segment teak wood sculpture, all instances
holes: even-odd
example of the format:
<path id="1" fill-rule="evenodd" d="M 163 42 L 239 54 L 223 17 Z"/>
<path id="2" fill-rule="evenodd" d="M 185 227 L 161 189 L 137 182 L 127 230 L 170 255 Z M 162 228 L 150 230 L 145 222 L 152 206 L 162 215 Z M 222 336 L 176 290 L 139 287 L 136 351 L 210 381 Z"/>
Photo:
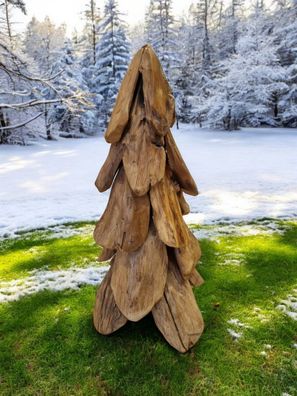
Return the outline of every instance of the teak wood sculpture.
<path id="1" fill-rule="evenodd" d="M 128 321 L 138 321 L 151 312 L 158 328 L 168 342 L 180 352 L 185 352 L 197 342 L 204 329 L 203 319 L 193 294 L 192 287 L 200 285 L 203 281 L 195 268 L 201 254 L 198 242 L 185 223 L 182 215 L 189 213 L 189 207 L 182 194 L 198 195 L 195 182 L 181 156 L 170 130 L 175 120 L 175 107 L 172 92 L 162 70 L 159 60 L 150 46 L 145 44 L 135 55 L 123 80 L 105 136 L 106 141 L 111 144 L 108 156 L 100 171 L 95 183 L 100 192 L 104 192 L 112 186 L 109 201 L 106 209 L 96 225 L 94 232 L 94 239 L 103 249 L 99 261 L 111 260 L 109 270 L 97 292 L 93 314 L 94 326 L 98 332 L 105 335 L 116 331 Z"/>

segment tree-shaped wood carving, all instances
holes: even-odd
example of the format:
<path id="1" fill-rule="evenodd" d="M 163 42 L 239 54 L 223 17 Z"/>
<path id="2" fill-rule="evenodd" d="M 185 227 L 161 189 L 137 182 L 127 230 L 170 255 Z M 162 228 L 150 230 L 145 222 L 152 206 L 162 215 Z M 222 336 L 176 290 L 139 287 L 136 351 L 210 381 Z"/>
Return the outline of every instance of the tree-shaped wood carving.
<path id="1" fill-rule="evenodd" d="M 111 144 L 108 156 L 96 180 L 96 185 L 101 193 L 111 187 L 109 202 L 94 231 L 94 240 L 104 248 L 99 260 L 103 261 L 111 259 L 109 271 L 98 289 L 93 315 L 94 325 L 100 334 L 109 334 L 120 328 L 128 321 L 138 321 L 151 312 L 158 328 L 168 342 L 180 352 L 185 352 L 197 342 L 203 331 L 204 324 L 191 287 L 200 285 L 203 281 L 195 268 L 201 254 L 198 242 L 185 223 L 182 215 L 189 213 L 189 207 L 182 194 L 198 195 L 196 185 L 176 145 L 170 130 L 175 120 L 175 107 L 172 92 L 162 70 L 159 60 L 150 46 L 146 45 L 136 53 L 123 80 L 105 136 L 106 141 Z"/>

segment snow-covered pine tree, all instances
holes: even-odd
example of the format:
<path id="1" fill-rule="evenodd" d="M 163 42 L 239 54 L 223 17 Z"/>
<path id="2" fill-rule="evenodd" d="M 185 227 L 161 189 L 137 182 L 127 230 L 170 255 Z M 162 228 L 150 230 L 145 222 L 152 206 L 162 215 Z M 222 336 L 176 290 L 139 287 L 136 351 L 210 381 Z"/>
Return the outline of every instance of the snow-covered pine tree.
<path id="1" fill-rule="evenodd" d="M 241 27 L 240 23 L 243 18 L 244 14 L 244 4 L 245 0 L 231 0 L 230 5 L 226 9 L 222 10 L 220 18 L 220 25 L 216 31 L 215 36 L 216 43 L 218 50 L 220 60 L 225 59 L 236 52 L 236 47 L 240 32 Z"/>
<path id="2" fill-rule="evenodd" d="M 26 14 L 26 8 L 25 4 L 23 0 L 4 0 L 0 4 L 0 14 L 1 12 L 0 23 L 1 36 L 4 40 L 6 38 L 13 49 L 16 43 L 16 39 L 17 35 L 13 32 L 12 23 L 12 14 L 14 9 L 18 9 L 24 14 Z"/>
<path id="3" fill-rule="evenodd" d="M 67 98 L 75 96 L 77 98 L 71 106 L 67 106 L 64 102 L 54 104 L 49 111 L 49 119 L 51 124 L 55 124 L 60 132 L 60 136 L 67 137 L 78 137 L 80 132 L 81 133 L 92 135 L 95 131 L 95 115 L 93 111 L 91 111 L 91 106 L 86 99 L 88 88 L 82 76 L 80 65 L 75 55 L 72 42 L 71 40 L 67 39 L 61 51 L 57 61 L 53 64 L 53 70 L 57 77 L 55 80 L 55 88 L 61 97 Z"/>
<path id="4" fill-rule="evenodd" d="M 279 22 L 276 27 L 276 35 L 277 37 L 276 42 L 278 46 L 278 52 L 282 66 L 285 68 L 286 80 L 288 88 L 281 97 L 278 104 L 279 116 L 281 119 L 283 127 L 297 127 L 297 1 L 292 0 L 282 1 L 278 0 L 276 12 L 279 18 Z"/>
<path id="5" fill-rule="evenodd" d="M 95 0 L 89 0 L 87 4 L 84 12 L 85 24 L 82 34 L 78 39 L 78 43 L 76 46 L 78 52 L 81 59 L 81 64 L 83 77 L 87 84 L 90 92 L 93 92 L 94 78 L 96 59 L 96 48 L 98 44 L 99 40 L 99 26 L 101 19 L 100 9 L 97 6 Z"/>
<path id="6" fill-rule="evenodd" d="M 191 49 L 191 53 L 195 48 L 195 61 L 191 77 L 192 79 L 191 88 L 193 95 L 188 95 L 187 102 L 190 106 L 191 110 L 188 119 L 194 122 L 201 124 L 205 119 L 204 104 L 208 97 L 213 84 L 213 79 L 215 78 L 217 71 L 215 67 L 216 63 L 215 48 L 212 43 L 213 39 L 213 35 L 212 31 L 215 27 L 215 22 L 217 18 L 217 13 L 220 9 L 218 6 L 219 4 L 217 0 L 199 0 L 190 7 L 189 13 L 192 29 L 192 37 L 188 37 L 192 44 L 189 48 Z"/>
<path id="7" fill-rule="evenodd" d="M 86 37 L 88 45 L 86 48 L 86 52 L 88 52 L 90 57 L 91 64 L 96 65 L 96 47 L 98 43 L 99 39 L 98 25 L 101 19 L 100 10 L 97 6 L 95 0 L 89 0 L 87 4 L 86 3 L 86 8 L 84 13 L 86 22 L 84 28 L 84 36 Z"/>
<path id="8" fill-rule="evenodd" d="M 195 84 L 196 86 L 195 77 L 196 77 L 195 72 L 201 59 L 200 56 L 201 30 L 197 28 L 196 22 L 192 15 L 193 5 L 189 9 L 188 15 L 182 19 L 178 31 L 178 40 L 179 46 L 175 48 L 180 60 L 178 72 L 174 82 L 174 90 L 176 102 L 176 117 L 177 121 L 186 122 L 191 122 L 192 118 L 192 106 L 191 102 L 193 97 L 195 94 Z"/>
<path id="9" fill-rule="evenodd" d="M 116 0 L 106 0 L 104 11 L 104 16 L 100 26 L 99 32 L 101 37 L 96 48 L 96 59 L 94 85 L 94 92 L 102 96 L 103 100 L 99 103 L 96 103 L 98 111 L 99 121 L 100 128 L 105 128 L 108 122 L 121 81 L 128 67 L 130 56 L 130 45 L 126 35 L 126 26 L 121 17 Z"/>
<path id="10" fill-rule="evenodd" d="M 241 126 L 252 126 L 257 127 L 263 125 L 275 126 L 279 125 L 278 105 L 279 99 L 288 88 L 285 80 L 285 70 L 280 64 L 277 50 L 271 30 L 265 28 L 265 15 L 258 12 L 253 17 L 249 18 L 244 34 L 238 41 L 235 54 L 222 63 L 223 76 L 215 80 L 209 97 L 205 104 L 205 110 L 209 125 L 229 130 L 237 129 Z"/>
<path id="11" fill-rule="evenodd" d="M 45 76 L 45 78 L 52 78 L 54 75 L 53 66 L 55 63 L 63 46 L 65 38 L 66 27 L 65 25 L 55 26 L 51 21 L 49 17 L 45 17 L 44 21 L 38 21 L 34 16 L 29 23 L 25 32 L 24 47 L 25 52 L 34 62 L 41 76 Z M 48 139 L 52 139 L 51 130 L 51 119 L 49 116 L 49 107 L 47 103 L 43 107 L 46 132 Z M 49 100 L 54 98 L 55 94 L 52 90 L 45 87 L 43 91 L 44 99 Z"/>

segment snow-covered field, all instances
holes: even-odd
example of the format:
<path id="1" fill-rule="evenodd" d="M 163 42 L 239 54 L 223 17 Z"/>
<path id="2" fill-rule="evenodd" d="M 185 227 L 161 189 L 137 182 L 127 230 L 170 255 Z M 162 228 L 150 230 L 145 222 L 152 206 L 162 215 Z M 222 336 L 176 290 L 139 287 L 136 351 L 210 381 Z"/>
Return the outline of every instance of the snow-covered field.
<path id="1" fill-rule="evenodd" d="M 201 130 L 194 126 L 183 124 L 179 130 L 174 132 L 177 143 L 183 156 L 197 183 L 200 193 L 196 198 L 187 196 L 192 212 L 188 217 L 188 222 L 206 223 L 217 220 L 240 220 L 266 216 L 273 217 L 297 216 L 297 130 L 277 129 L 244 129 L 238 132 L 226 132 Z M 22 230 L 79 220 L 97 219 L 105 208 L 109 192 L 100 195 L 94 185 L 95 178 L 107 154 L 109 146 L 102 137 L 85 139 L 71 140 L 62 140 L 55 142 L 42 142 L 31 147 L 5 146 L 0 147 L 0 236 L 13 234 L 17 230 Z"/>

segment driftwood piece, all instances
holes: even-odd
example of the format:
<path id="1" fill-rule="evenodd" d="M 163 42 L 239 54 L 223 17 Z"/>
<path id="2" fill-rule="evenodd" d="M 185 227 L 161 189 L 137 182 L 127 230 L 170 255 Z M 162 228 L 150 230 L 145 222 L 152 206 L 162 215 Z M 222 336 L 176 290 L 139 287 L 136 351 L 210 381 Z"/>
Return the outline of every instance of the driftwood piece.
<path id="1" fill-rule="evenodd" d="M 202 316 L 195 299 L 192 289 L 188 280 L 184 280 L 179 272 L 175 262 L 169 257 L 169 264 L 167 282 L 165 288 L 164 296 L 155 306 L 152 311 L 155 322 L 158 328 L 170 345 L 179 351 L 183 353 L 190 349 L 199 339 L 204 329 L 204 324 Z"/>
<path id="2" fill-rule="evenodd" d="M 161 242 L 153 225 L 151 225 L 146 241 L 138 250 L 128 253 L 120 250 L 116 253 L 111 281 L 111 285 L 116 303 L 122 313 L 131 321 L 138 321 L 151 311 L 153 307 L 162 297 L 166 281 L 168 260 L 165 245 Z"/>
<path id="3" fill-rule="evenodd" d="M 166 161 L 165 149 L 154 144 L 150 141 L 149 127 L 146 120 L 139 120 L 132 125 L 129 132 L 124 139 L 125 147 L 123 158 L 123 163 L 125 171 L 130 187 L 135 194 L 141 196 L 147 193 L 152 185 L 153 186 L 160 181 L 164 177 Z"/>
<path id="4" fill-rule="evenodd" d="M 124 130 L 129 120 L 130 112 L 131 107 L 133 99 L 133 95 L 138 79 L 139 75 L 139 71 L 142 59 L 144 48 L 141 48 L 136 54 L 130 64 L 126 74 L 122 82 L 111 117 L 108 127 L 105 133 L 105 138 L 108 143 L 114 143 L 118 142 L 121 138 Z"/>
<path id="5" fill-rule="evenodd" d="M 113 265 L 111 267 L 103 280 L 97 291 L 96 298 L 95 306 L 93 310 L 93 322 L 95 327 L 98 332 L 105 335 L 110 334 L 117 330 L 126 324 L 127 318 L 121 313 L 116 304 L 114 298 L 110 284 L 113 270 Z"/>
<path id="6" fill-rule="evenodd" d="M 168 162 L 169 166 L 177 180 L 182 190 L 186 193 L 190 195 L 194 195 L 194 196 L 198 194 L 198 190 L 196 184 L 189 171 L 182 157 L 180 152 L 177 147 L 174 139 L 170 130 L 169 130 L 165 137 L 165 145 L 167 153 Z"/>
<path id="7" fill-rule="evenodd" d="M 107 249 L 112 250 L 120 248 L 126 251 L 134 251 L 142 245 L 146 239 L 149 227 L 150 205 L 148 194 L 141 197 L 134 196 L 129 185 L 123 168 L 121 168 L 116 177 L 111 192 L 107 207 L 96 225 L 94 232 L 94 238 L 97 243 Z"/>
<path id="8" fill-rule="evenodd" d="M 202 277 L 196 269 L 194 269 L 191 274 L 189 278 L 189 281 L 191 285 L 196 287 L 200 286 L 204 283 L 204 279 Z"/>
<path id="9" fill-rule="evenodd" d="M 179 248 L 179 247 L 186 246 L 188 242 L 189 235 L 187 226 L 183 219 L 181 210 L 174 185 L 171 179 L 170 171 L 166 169 L 164 178 L 150 189 L 150 198 L 153 211 L 153 220 L 158 232 L 160 239 L 168 246 Z"/>
<path id="10" fill-rule="evenodd" d="M 143 87 L 146 117 L 151 125 L 157 133 L 164 136 L 167 132 L 169 127 L 173 125 L 175 121 L 175 111 L 174 98 L 172 94 L 172 91 L 164 74 L 159 60 L 156 55 L 151 46 L 146 45 L 143 52 L 140 70 L 142 74 L 143 82 Z"/>
<path id="11" fill-rule="evenodd" d="M 176 257 L 176 260 L 182 275 L 184 278 L 188 278 L 192 272 L 201 256 L 201 251 L 198 240 L 196 238 L 190 230 L 187 231 L 189 236 L 187 245 L 174 249 Z"/>
<path id="12" fill-rule="evenodd" d="M 95 184 L 97 188 L 101 193 L 107 190 L 111 187 L 113 180 L 122 160 L 124 146 L 120 142 L 111 145 L 108 155 L 96 179 Z"/>

